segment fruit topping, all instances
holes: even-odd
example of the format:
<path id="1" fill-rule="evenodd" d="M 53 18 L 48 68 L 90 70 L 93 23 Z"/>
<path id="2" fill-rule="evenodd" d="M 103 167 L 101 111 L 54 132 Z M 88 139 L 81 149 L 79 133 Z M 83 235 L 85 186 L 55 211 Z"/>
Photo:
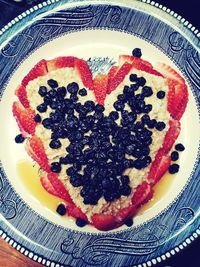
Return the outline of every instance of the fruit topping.
<path id="1" fill-rule="evenodd" d="M 179 158 L 179 153 L 177 151 L 173 151 L 171 154 L 171 160 L 173 161 L 177 161 Z"/>
<path id="2" fill-rule="evenodd" d="M 134 48 L 132 52 L 132 55 L 135 57 L 141 58 L 142 54 L 141 49 L 139 48 Z"/>
<path id="3" fill-rule="evenodd" d="M 169 173 L 172 174 L 174 174 L 178 172 L 179 170 L 179 165 L 177 164 L 174 164 L 170 165 L 169 169 Z"/>
<path id="4" fill-rule="evenodd" d="M 84 227 L 87 223 L 88 222 L 80 218 L 77 218 L 76 221 L 76 225 L 80 227 Z"/>
<path id="5" fill-rule="evenodd" d="M 184 145 L 180 143 L 175 145 L 175 149 L 178 151 L 184 151 L 185 149 Z"/>
<path id="6" fill-rule="evenodd" d="M 22 134 L 18 134 L 15 138 L 15 142 L 18 143 L 23 143 L 25 139 Z"/>
<path id="7" fill-rule="evenodd" d="M 165 96 L 165 92 L 161 90 L 157 92 L 157 98 L 159 99 L 163 99 Z"/>
<path id="8" fill-rule="evenodd" d="M 67 210 L 64 204 L 60 203 L 62 204 L 59 204 L 56 210 L 56 211 L 59 215 L 64 216 L 66 214 Z"/>

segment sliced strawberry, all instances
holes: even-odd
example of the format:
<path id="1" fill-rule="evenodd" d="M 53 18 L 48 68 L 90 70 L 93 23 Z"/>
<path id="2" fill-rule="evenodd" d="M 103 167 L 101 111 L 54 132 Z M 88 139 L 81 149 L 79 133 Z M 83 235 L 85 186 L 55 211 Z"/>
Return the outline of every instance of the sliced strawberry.
<path id="1" fill-rule="evenodd" d="M 77 71 L 79 76 L 80 76 L 84 86 L 87 88 L 91 89 L 92 91 L 93 87 L 93 83 L 92 74 L 87 63 L 87 62 L 82 59 L 79 59 L 75 60 L 75 68 Z"/>
<path id="2" fill-rule="evenodd" d="M 15 92 L 16 95 L 21 103 L 25 108 L 29 108 L 30 106 L 29 101 L 27 97 L 26 87 L 25 87 L 21 85 L 22 86 L 18 86 Z"/>
<path id="3" fill-rule="evenodd" d="M 73 204 L 71 204 L 67 205 L 68 216 L 69 215 L 75 218 L 80 218 L 86 221 L 88 221 L 87 216 L 86 217 L 85 213 L 82 212 L 80 208 L 79 208 Z"/>
<path id="4" fill-rule="evenodd" d="M 112 215 L 102 214 L 95 214 L 91 217 L 92 223 L 97 229 L 106 231 L 109 230 L 114 229 L 117 225 L 116 217 Z"/>
<path id="5" fill-rule="evenodd" d="M 119 67 L 117 66 L 112 66 L 109 71 L 108 74 L 108 79 L 107 88 L 107 92 L 108 94 L 112 92 L 110 90 L 112 81 L 117 72 Z"/>
<path id="6" fill-rule="evenodd" d="M 132 65 L 126 62 L 118 69 L 118 70 L 115 76 L 111 79 L 111 77 L 110 77 L 108 86 L 107 91 L 109 93 L 116 89 L 119 84 L 123 81 L 126 76 L 130 71 L 132 67 Z"/>
<path id="7" fill-rule="evenodd" d="M 29 82 L 30 81 L 35 79 L 46 74 L 47 74 L 48 70 L 47 72 L 47 67 L 46 60 L 42 59 L 44 60 L 39 61 L 29 72 L 24 78 L 22 81 L 22 84 L 25 88 L 26 86 Z"/>
<path id="8" fill-rule="evenodd" d="M 70 67 L 74 67 L 75 65 L 75 60 L 77 60 L 77 58 L 72 56 L 64 56 L 62 57 L 58 57 L 52 60 L 48 60 L 47 62 L 47 66 L 48 72 L 61 68 Z"/>
<path id="9" fill-rule="evenodd" d="M 56 191 L 58 196 L 63 199 L 70 203 L 72 203 L 72 200 L 67 190 L 63 184 L 59 179 L 58 174 L 54 173 L 48 173 L 48 177 L 47 175 L 49 181 L 53 187 L 55 191 Z"/>
<path id="10" fill-rule="evenodd" d="M 170 160 L 171 162 L 170 156 L 165 154 L 165 152 L 163 148 L 160 148 L 156 155 L 156 156 L 153 162 L 152 163 L 149 173 L 147 178 L 151 185 L 155 185 L 167 171 L 170 165 Z"/>
<path id="11" fill-rule="evenodd" d="M 27 140 L 26 147 L 27 153 L 31 156 L 33 160 L 37 162 L 41 168 L 48 172 L 50 172 L 50 167 L 49 167 L 47 155 L 46 155 L 43 144 L 40 138 L 36 136 L 33 136 Z"/>
<path id="12" fill-rule="evenodd" d="M 58 194 L 48 179 L 46 174 L 45 174 L 41 176 L 40 179 L 41 184 L 46 191 L 51 194 L 55 196 L 58 196 Z"/>
<path id="13" fill-rule="evenodd" d="M 172 80 L 168 79 L 168 87 L 169 85 L 168 94 L 168 103 L 167 107 L 170 114 L 174 119 L 180 120 L 186 108 L 188 100 L 188 93 L 187 86 L 184 84 L 179 83 L 174 80 Z"/>
<path id="14" fill-rule="evenodd" d="M 170 120 L 169 123 L 169 128 L 165 136 L 163 144 L 163 149 L 166 155 L 169 152 L 177 138 L 178 138 L 181 128 L 180 122 L 176 120 Z"/>
<path id="15" fill-rule="evenodd" d="M 153 74 L 157 76 L 162 76 L 162 74 L 153 68 L 153 66 L 147 61 L 143 60 L 143 59 L 132 56 L 126 55 L 121 55 L 119 58 L 119 64 L 120 66 L 126 62 L 132 65 L 133 68 Z"/>
<path id="16" fill-rule="evenodd" d="M 33 111 L 29 108 L 25 109 L 23 105 L 19 102 L 14 102 L 12 108 L 13 114 L 17 122 L 21 132 L 25 137 L 28 134 L 26 133 L 34 135 L 33 134 L 35 133 L 36 122 L 34 120 L 35 112 Z"/>
<path id="17" fill-rule="evenodd" d="M 106 75 L 100 74 L 98 75 L 97 75 L 93 81 L 94 87 L 93 86 L 96 99 L 99 104 L 104 105 L 104 101 L 106 97 L 107 91 L 108 76 Z"/>
<path id="18" fill-rule="evenodd" d="M 132 216 L 136 213 L 136 209 L 137 210 L 135 206 L 132 205 L 129 207 L 121 209 L 117 215 L 117 222 L 118 220 L 121 225 L 127 218 L 134 217 Z"/>
<path id="19" fill-rule="evenodd" d="M 137 187 L 132 198 L 132 203 L 133 207 L 137 208 L 141 206 L 141 205 L 145 203 L 152 198 L 153 194 L 153 190 L 151 186 L 146 182 L 143 182 L 142 184 Z"/>
<path id="20" fill-rule="evenodd" d="M 156 69 L 159 70 L 160 73 L 166 78 L 174 80 L 181 84 L 185 84 L 185 82 L 183 78 L 172 68 L 166 64 L 162 63 L 157 63 L 155 66 Z"/>

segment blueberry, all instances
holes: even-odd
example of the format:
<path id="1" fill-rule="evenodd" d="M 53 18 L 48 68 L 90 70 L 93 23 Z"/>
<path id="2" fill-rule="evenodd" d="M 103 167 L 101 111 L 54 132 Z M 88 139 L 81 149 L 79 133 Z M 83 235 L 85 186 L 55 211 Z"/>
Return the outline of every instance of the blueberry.
<path id="1" fill-rule="evenodd" d="M 66 174 L 71 177 L 72 176 L 76 173 L 75 169 L 72 167 L 70 167 L 66 170 Z"/>
<path id="2" fill-rule="evenodd" d="M 151 120 L 150 119 L 149 115 L 145 114 L 141 117 L 142 122 L 147 123 Z"/>
<path id="3" fill-rule="evenodd" d="M 178 172 L 179 170 L 179 165 L 177 164 L 174 164 L 170 165 L 169 169 L 169 173 L 172 174 L 174 174 Z"/>
<path id="4" fill-rule="evenodd" d="M 136 82 L 137 80 L 137 75 L 135 74 L 131 74 L 129 77 L 130 81 L 132 82 Z"/>
<path id="5" fill-rule="evenodd" d="M 52 100 L 51 96 L 47 95 L 44 97 L 44 103 L 47 105 L 51 104 Z"/>
<path id="6" fill-rule="evenodd" d="M 132 55 L 139 58 L 142 56 L 142 53 L 140 48 L 134 48 L 132 52 Z"/>
<path id="7" fill-rule="evenodd" d="M 127 218 L 124 223 L 126 226 L 131 227 L 133 224 L 133 219 L 131 218 Z"/>
<path id="8" fill-rule="evenodd" d="M 77 218 L 76 221 L 76 225 L 80 227 L 85 227 L 83 226 L 87 225 L 87 221 L 84 220 L 80 218 Z"/>
<path id="9" fill-rule="evenodd" d="M 157 121 L 154 119 L 147 121 L 146 123 L 148 127 L 148 128 L 152 129 L 157 125 Z"/>
<path id="10" fill-rule="evenodd" d="M 126 147 L 126 152 L 128 155 L 132 155 L 132 152 L 133 154 L 136 148 L 135 144 L 132 144 Z"/>
<path id="11" fill-rule="evenodd" d="M 139 170 L 144 168 L 148 166 L 150 164 L 151 160 L 151 158 L 147 156 L 147 157 L 142 159 L 138 159 L 134 161 L 134 167 Z"/>
<path id="12" fill-rule="evenodd" d="M 121 180 L 120 178 L 122 185 L 126 185 L 129 184 L 130 181 L 129 176 L 125 175 L 121 176 Z"/>
<path id="13" fill-rule="evenodd" d="M 117 99 L 123 102 L 127 101 L 126 100 L 126 98 L 124 94 L 119 94 L 117 97 Z"/>
<path id="14" fill-rule="evenodd" d="M 88 100 L 88 102 L 87 100 L 84 105 L 86 108 L 88 113 L 89 112 L 90 112 L 94 110 L 95 109 L 95 105 L 93 101 Z"/>
<path id="15" fill-rule="evenodd" d="M 36 109 L 41 113 L 43 113 L 47 111 L 47 105 L 45 103 L 41 103 L 43 104 L 38 105 Z"/>
<path id="16" fill-rule="evenodd" d="M 38 114 L 36 114 L 34 118 L 34 121 L 38 123 L 41 122 L 41 116 Z"/>
<path id="17" fill-rule="evenodd" d="M 133 91 L 137 91 L 139 89 L 140 85 L 136 83 L 137 84 L 131 84 L 131 86 L 130 86 Z"/>
<path id="18" fill-rule="evenodd" d="M 77 93 L 79 89 L 79 88 L 78 84 L 76 82 L 71 82 L 73 83 L 69 83 L 67 86 L 67 89 L 69 93 L 73 94 L 77 94 Z"/>
<path id="19" fill-rule="evenodd" d="M 45 118 L 42 122 L 43 126 L 47 129 L 51 129 L 52 125 L 52 120 L 49 118 Z"/>
<path id="20" fill-rule="evenodd" d="M 114 111 L 111 111 L 109 115 L 109 119 L 110 118 L 114 120 L 116 120 L 120 117 L 119 116 L 118 112 Z"/>
<path id="21" fill-rule="evenodd" d="M 95 119 L 99 120 L 103 118 L 103 113 L 100 111 L 95 111 L 94 116 Z"/>
<path id="22" fill-rule="evenodd" d="M 179 153 L 177 151 L 173 151 L 171 154 L 171 160 L 174 161 L 178 160 L 179 158 Z"/>
<path id="23" fill-rule="evenodd" d="M 51 171 L 55 173 L 60 173 L 61 169 L 61 166 L 59 162 L 55 162 L 51 163 Z"/>
<path id="24" fill-rule="evenodd" d="M 62 87 L 58 87 L 57 89 L 57 93 L 59 97 L 65 97 L 67 92 L 66 88 L 63 86 Z"/>
<path id="25" fill-rule="evenodd" d="M 165 96 L 165 92 L 161 90 L 157 92 L 157 98 L 159 99 L 163 99 Z"/>
<path id="26" fill-rule="evenodd" d="M 47 93 L 47 88 L 44 86 L 40 86 L 39 91 L 38 92 L 40 96 L 44 97 Z"/>
<path id="27" fill-rule="evenodd" d="M 59 204 L 56 210 L 56 211 L 59 215 L 64 216 L 65 215 L 67 211 L 65 205 L 61 203 L 62 204 Z"/>
<path id="28" fill-rule="evenodd" d="M 54 99 L 57 95 L 56 91 L 54 90 L 56 89 L 52 89 L 48 92 L 48 96 L 52 97 L 50 98 L 53 99 Z"/>
<path id="29" fill-rule="evenodd" d="M 164 122 L 157 122 L 156 126 L 155 127 L 158 131 L 162 131 L 166 126 Z"/>
<path id="30" fill-rule="evenodd" d="M 96 103 L 95 110 L 95 111 L 99 112 L 103 112 L 105 109 L 103 105 L 97 104 Z"/>
<path id="31" fill-rule="evenodd" d="M 114 102 L 113 107 L 114 105 L 114 108 L 118 111 L 122 111 L 124 108 L 124 103 L 122 101 L 116 100 L 118 101 Z"/>
<path id="32" fill-rule="evenodd" d="M 137 80 L 137 84 L 140 86 L 144 86 L 146 82 L 146 79 L 143 77 L 139 77 Z"/>
<path id="33" fill-rule="evenodd" d="M 80 174 L 75 174 L 70 177 L 70 183 L 73 185 L 71 186 L 78 187 L 83 185 L 82 180 L 82 175 Z"/>
<path id="34" fill-rule="evenodd" d="M 84 88 L 83 88 L 79 90 L 79 95 L 82 96 L 86 96 L 87 94 L 87 90 Z"/>
<path id="35" fill-rule="evenodd" d="M 132 88 L 126 85 L 125 84 L 123 91 L 123 92 L 127 98 L 128 98 L 132 96 L 133 96 L 134 91 L 133 90 Z M 122 100 L 121 102 L 123 102 Z"/>
<path id="36" fill-rule="evenodd" d="M 142 89 L 142 95 L 146 97 L 150 97 L 153 93 L 153 92 L 152 88 L 148 86 L 144 86 Z"/>
<path id="37" fill-rule="evenodd" d="M 144 106 L 142 111 L 145 113 L 149 113 L 152 109 L 152 105 L 150 104 L 148 104 Z"/>
<path id="38" fill-rule="evenodd" d="M 65 165 L 70 163 L 70 161 L 68 157 L 67 156 L 65 157 L 61 157 L 59 161 L 61 163 L 59 164 L 64 164 Z"/>
<path id="39" fill-rule="evenodd" d="M 180 143 L 176 145 L 175 144 L 175 149 L 178 151 L 184 151 L 185 149 L 184 145 Z"/>
<path id="40" fill-rule="evenodd" d="M 126 185 L 122 187 L 121 186 L 120 191 L 121 195 L 127 196 L 130 195 L 131 191 L 131 189 L 129 185 Z"/>
<path id="41" fill-rule="evenodd" d="M 51 141 L 49 144 L 50 148 L 55 149 L 57 149 L 61 147 L 61 143 L 60 140 L 54 140 L 56 139 L 52 140 Z"/>
<path id="42" fill-rule="evenodd" d="M 18 143 L 23 143 L 25 139 L 22 135 L 23 134 L 20 134 L 15 137 L 15 142 Z"/>
<path id="43" fill-rule="evenodd" d="M 50 87 L 54 89 L 58 87 L 58 84 L 56 80 L 50 79 L 47 81 L 47 83 Z"/>
<path id="44" fill-rule="evenodd" d="M 74 101 L 72 102 L 77 102 L 78 100 L 78 98 L 76 94 L 71 94 L 70 96 L 70 100 Z"/>

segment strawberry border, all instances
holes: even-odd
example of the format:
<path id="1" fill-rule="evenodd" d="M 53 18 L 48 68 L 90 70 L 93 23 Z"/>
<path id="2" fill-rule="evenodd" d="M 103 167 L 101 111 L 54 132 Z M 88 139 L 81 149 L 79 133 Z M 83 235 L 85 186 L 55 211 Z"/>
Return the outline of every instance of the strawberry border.
<path id="1" fill-rule="evenodd" d="M 15 241 L 0 228 L 0 236 L 7 242 L 26 256 L 44 265 L 48 266 L 52 266 L 63 267 L 58 263 L 52 262 L 48 260 L 42 256 L 34 254 L 34 253 Z M 200 227 L 194 233 L 178 246 L 155 259 L 152 259 L 144 263 L 137 265 L 139 267 L 145 267 L 154 265 L 172 256 L 177 253 L 185 247 L 186 247 L 200 235 Z M 7 24 L 0 32 L 0 37 L 13 27 L 17 23 L 20 21 L 23 21 L 24 18 L 44 7 L 46 7 L 55 3 L 62 2 L 62 0 L 48 0 L 47 2 L 43 2 L 24 12 L 20 15 Z M 187 27 L 188 30 L 192 33 L 198 38 L 200 37 L 200 32 L 190 23 L 173 11 L 166 7 L 153 1 L 147 0 L 138 0 L 138 2 L 142 2 L 150 5 L 162 10 L 178 20 L 182 24 Z M 103 1 L 97 0 L 96 2 L 101 2 Z"/>

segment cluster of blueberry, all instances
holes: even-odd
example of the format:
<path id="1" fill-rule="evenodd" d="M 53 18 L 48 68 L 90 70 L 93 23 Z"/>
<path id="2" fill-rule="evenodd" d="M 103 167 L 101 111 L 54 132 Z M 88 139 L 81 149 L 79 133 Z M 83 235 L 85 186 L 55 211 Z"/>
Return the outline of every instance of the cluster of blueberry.
<path id="1" fill-rule="evenodd" d="M 179 152 L 181 152 L 185 150 L 185 148 L 183 144 L 179 143 L 180 144 L 176 144 L 175 147 L 175 152 L 174 150 L 171 154 L 171 160 L 173 161 L 177 161 L 179 158 Z M 174 164 L 171 164 L 169 168 L 169 172 L 170 174 L 174 174 L 178 172 L 179 170 L 179 165 L 176 163 L 172 163 Z"/>
<path id="2" fill-rule="evenodd" d="M 70 179 L 70 183 L 75 187 L 83 186 L 80 193 L 84 200 L 84 204 L 97 204 L 98 200 L 103 196 L 107 202 L 118 198 L 123 195 L 127 196 L 131 193 L 131 189 L 129 185 L 129 177 L 123 174 L 127 168 L 132 168 L 141 169 L 148 166 L 151 162 L 150 151 L 149 147 L 152 142 L 152 129 L 154 128 L 161 132 L 165 127 L 165 123 L 151 119 L 148 114 L 152 109 L 152 105 L 145 103 L 145 98 L 150 97 L 153 93 L 152 87 L 145 86 L 146 81 L 143 77 L 139 77 L 135 74 L 130 74 L 130 86 L 125 86 L 122 94 L 119 95 L 113 106 L 115 111 L 110 112 L 109 116 L 104 116 L 104 107 L 89 100 L 82 104 L 78 101 L 80 97 L 87 96 L 87 90 L 83 88 L 81 90 L 76 82 L 68 83 L 67 87 L 59 87 L 57 81 L 50 79 L 47 83 L 51 88 L 49 91 L 46 86 L 41 86 L 38 91 L 39 95 L 43 97 L 43 103 L 37 106 L 38 113 L 45 113 L 49 105 L 52 110 L 48 118 L 42 120 L 40 114 L 35 115 L 35 122 L 41 122 L 44 127 L 52 131 L 50 144 L 48 145 L 53 149 L 58 149 L 61 145 L 60 138 L 68 138 L 70 143 L 66 148 L 66 156 L 60 158 L 59 162 L 53 162 L 51 165 L 51 171 L 57 173 L 61 172 L 62 164 L 69 165 L 66 172 Z M 156 96 L 161 99 L 165 96 L 163 90 Z M 141 93 L 136 93 L 141 86 Z M 139 114 L 141 119 L 137 120 Z"/>

